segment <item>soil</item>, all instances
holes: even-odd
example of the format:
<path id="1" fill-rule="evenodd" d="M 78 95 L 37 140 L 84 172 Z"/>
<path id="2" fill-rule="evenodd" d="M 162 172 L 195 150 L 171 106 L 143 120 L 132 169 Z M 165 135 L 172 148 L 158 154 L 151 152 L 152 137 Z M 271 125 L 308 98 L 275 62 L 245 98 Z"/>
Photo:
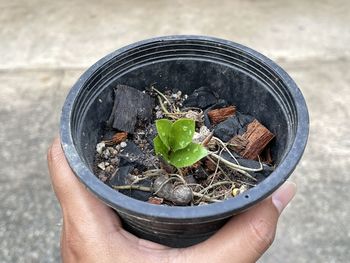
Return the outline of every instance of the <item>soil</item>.
<path id="1" fill-rule="evenodd" d="M 274 169 L 269 146 L 270 141 L 275 137 L 265 126 L 252 116 L 240 112 L 235 105 L 230 104 L 210 89 L 202 86 L 191 94 L 184 94 L 180 91 L 168 89 L 162 93 L 154 86 L 142 92 L 125 85 L 118 85 L 115 89 L 115 102 L 102 139 L 96 146 L 96 151 L 94 163 L 94 173 L 103 182 L 118 191 L 131 197 L 157 205 L 190 205 L 204 205 L 235 197 L 264 180 Z M 153 140 L 157 134 L 155 120 L 163 118 L 174 120 L 181 118 L 189 118 L 194 120 L 196 124 L 196 130 L 193 141 L 206 147 L 210 154 L 194 164 L 188 167 L 178 169 L 168 164 L 161 158 L 155 155 L 153 147 Z"/>

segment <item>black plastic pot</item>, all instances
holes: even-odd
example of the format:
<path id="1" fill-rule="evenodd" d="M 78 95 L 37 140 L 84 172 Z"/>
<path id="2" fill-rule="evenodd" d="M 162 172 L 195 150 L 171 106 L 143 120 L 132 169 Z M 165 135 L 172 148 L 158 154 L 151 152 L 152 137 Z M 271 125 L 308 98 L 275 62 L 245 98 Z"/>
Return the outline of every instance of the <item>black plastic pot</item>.
<path id="1" fill-rule="evenodd" d="M 72 88 L 63 107 L 61 122 L 61 141 L 68 162 L 78 178 L 94 194 L 117 212 L 122 219 L 126 229 L 140 237 L 175 247 L 184 247 L 203 241 L 218 230 L 230 217 L 247 209 L 268 196 L 282 184 L 294 170 L 303 153 L 308 138 L 308 111 L 302 94 L 292 79 L 277 64 L 254 50 L 232 42 L 211 37 L 197 36 L 168 36 L 142 41 L 122 48 L 104 57 L 88 69 L 78 80 Z M 170 207 L 155 205 L 139 201 L 117 192 L 100 181 L 92 172 L 92 167 L 96 143 L 99 141 L 104 123 L 109 117 L 113 103 L 113 88 L 117 84 L 125 84 L 141 90 L 157 82 L 157 87 L 177 88 L 188 94 L 198 87 L 205 86 L 215 89 L 219 95 L 238 107 L 241 112 L 253 115 L 272 131 L 276 136 L 272 144 L 272 155 L 277 165 L 276 170 L 266 179 L 255 187 L 236 197 L 220 203 L 194 207 Z"/>

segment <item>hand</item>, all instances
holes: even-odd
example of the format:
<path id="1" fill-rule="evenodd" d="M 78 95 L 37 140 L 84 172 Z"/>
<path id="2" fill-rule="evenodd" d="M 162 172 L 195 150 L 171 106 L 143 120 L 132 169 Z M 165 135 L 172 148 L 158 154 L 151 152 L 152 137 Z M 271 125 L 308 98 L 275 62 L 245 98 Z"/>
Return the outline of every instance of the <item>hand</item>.
<path id="1" fill-rule="evenodd" d="M 279 215 L 295 194 L 296 189 L 295 184 L 287 182 L 270 197 L 254 207 L 243 213 L 233 217 L 228 223 L 209 239 L 199 244 L 183 249 L 171 248 L 141 239 L 129 233 L 122 228 L 120 220 L 113 211 L 90 193 L 85 188 L 77 179 L 68 165 L 60 145 L 59 139 L 55 139 L 48 152 L 48 163 L 53 187 L 61 206 L 63 217 L 63 224 L 61 238 L 61 254 L 63 262 L 131 262 L 174 262 L 199 262 L 203 263 L 208 262 L 212 263 L 219 262 L 239 262 L 248 263 L 257 261 L 273 242 Z"/>

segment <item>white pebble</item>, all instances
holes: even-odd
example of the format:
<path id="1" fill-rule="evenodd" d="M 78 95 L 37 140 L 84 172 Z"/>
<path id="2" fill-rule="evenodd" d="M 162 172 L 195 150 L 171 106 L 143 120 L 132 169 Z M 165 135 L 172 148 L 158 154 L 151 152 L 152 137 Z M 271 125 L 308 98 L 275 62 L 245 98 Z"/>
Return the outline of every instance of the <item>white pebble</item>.
<path id="1" fill-rule="evenodd" d="M 199 131 L 201 135 L 205 136 L 206 137 L 209 135 L 210 131 L 204 124 L 200 129 L 200 131 Z"/>
<path id="2" fill-rule="evenodd" d="M 240 192 L 241 193 L 242 193 L 248 190 L 248 187 L 245 185 L 243 185 L 239 188 Z"/>
<path id="3" fill-rule="evenodd" d="M 125 142 L 121 142 L 120 145 L 123 149 L 124 148 L 127 146 L 127 143 Z"/>
<path id="4" fill-rule="evenodd" d="M 100 169 L 104 171 L 106 168 L 105 164 L 106 163 L 102 162 L 97 165 Z"/>
<path id="5" fill-rule="evenodd" d="M 101 142 L 97 144 L 96 147 L 96 151 L 100 154 L 102 154 L 102 152 L 105 147 L 105 143 L 103 142 Z"/>

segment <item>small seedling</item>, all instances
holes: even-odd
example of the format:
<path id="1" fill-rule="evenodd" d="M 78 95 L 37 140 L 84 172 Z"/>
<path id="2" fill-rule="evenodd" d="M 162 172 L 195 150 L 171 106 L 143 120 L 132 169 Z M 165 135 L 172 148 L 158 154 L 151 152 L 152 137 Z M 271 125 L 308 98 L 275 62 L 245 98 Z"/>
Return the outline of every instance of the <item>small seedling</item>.
<path id="1" fill-rule="evenodd" d="M 191 142 L 195 132 L 195 121 L 190 119 L 180 119 L 174 122 L 167 119 L 161 119 L 156 121 L 156 126 L 158 134 L 153 141 L 154 145 L 155 153 L 163 157 L 165 161 L 174 166 L 180 168 L 193 165 L 194 163 L 208 155 L 208 152 L 202 145 Z"/>

